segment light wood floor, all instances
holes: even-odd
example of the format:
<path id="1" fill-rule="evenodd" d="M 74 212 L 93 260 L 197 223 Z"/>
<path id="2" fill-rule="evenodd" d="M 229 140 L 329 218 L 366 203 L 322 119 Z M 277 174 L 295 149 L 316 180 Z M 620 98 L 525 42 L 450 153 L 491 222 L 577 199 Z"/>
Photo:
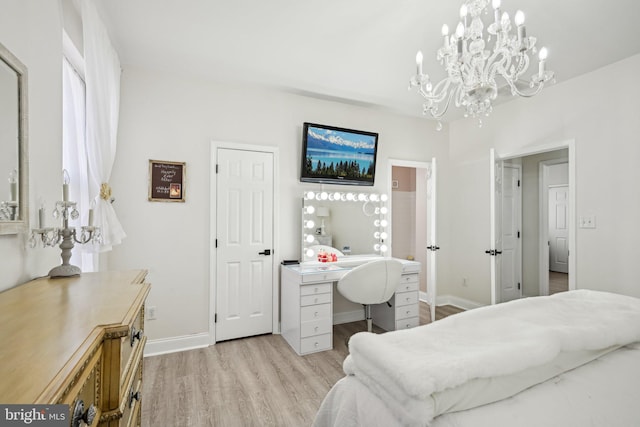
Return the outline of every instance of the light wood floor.
<path id="1" fill-rule="evenodd" d="M 145 358 L 142 409 L 142 427 L 166 426 L 170 427 L 193 426 L 201 427 L 210 426 L 222 427 L 227 426 L 310 426 L 323 398 L 336 381 L 343 377 L 342 363 L 348 352 L 346 341 L 354 333 L 366 330 L 365 321 L 334 325 L 334 350 L 299 357 L 280 335 L 266 335 L 218 343 L 207 348 Z M 443 306 L 436 309 L 436 320 L 463 311 L 451 306 Z M 421 324 L 429 323 L 429 307 L 421 302 L 420 312 Z"/>
<path id="2" fill-rule="evenodd" d="M 568 274 L 564 273 L 549 271 L 549 295 L 555 294 L 555 293 L 568 291 Z"/>

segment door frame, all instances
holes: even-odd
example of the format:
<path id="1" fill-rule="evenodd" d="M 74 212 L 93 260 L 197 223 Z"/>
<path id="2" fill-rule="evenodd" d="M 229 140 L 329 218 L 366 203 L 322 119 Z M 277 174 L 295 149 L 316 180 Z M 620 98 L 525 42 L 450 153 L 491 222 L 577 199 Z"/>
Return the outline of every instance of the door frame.
<path id="1" fill-rule="evenodd" d="M 541 161 L 539 165 L 539 262 L 539 291 L 540 295 L 549 295 L 549 248 L 548 244 L 549 238 L 549 214 L 548 212 L 549 198 L 548 172 L 549 166 L 566 163 L 571 169 L 571 163 L 567 157 L 563 158 Z M 575 252 L 575 246 L 569 240 L 569 263 L 571 260 L 571 251 Z M 575 281 L 569 280 L 569 290 L 575 289 Z M 570 201 L 573 193 L 572 188 L 569 184 L 569 195 Z M 571 279 L 571 269 L 569 266 L 569 279 Z M 569 218 L 571 221 L 572 214 L 570 209 Z M 571 181 L 571 175 L 568 180 Z"/>
<path id="2" fill-rule="evenodd" d="M 502 160 L 513 158 L 523 157 L 563 149 L 568 149 L 568 165 L 569 207 L 569 267 L 569 290 L 577 289 L 576 285 L 577 281 L 577 256 L 576 233 L 576 173 L 576 148 L 575 139 L 567 139 L 540 145 L 522 148 L 513 152 L 501 153 L 496 152 L 496 157 Z M 496 293 L 497 291 L 495 281 L 491 288 L 491 304 L 496 304 Z M 491 177 L 493 178 L 493 172 L 494 166 L 492 165 Z M 491 224 L 492 230 L 495 225 Z M 539 229 L 539 237 L 541 233 Z"/>
<path id="3" fill-rule="evenodd" d="M 272 266 L 272 325 L 274 334 L 280 334 L 279 314 L 280 310 L 279 303 L 280 299 L 279 290 L 279 271 L 275 256 L 280 248 L 278 227 L 279 209 L 279 148 L 274 146 L 238 143 L 225 141 L 211 141 L 210 164 L 210 186 L 209 190 L 210 200 L 210 209 L 209 213 L 210 227 L 209 258 L 209 307 L 208 326 L 209 344 L 213 346 L 216 342 L 215 329 L 216 298 L 217 286 L 216 280 L 217 274 L 216 253 L 217 223 L 217 175 L 215 168 L 217 161 L 217 149 L 223 149 L 269 153 L 273 154 L 273 221 L 272 225 L 273 233 L 273 254 L 271 258 Z"/>
<path id="4" fill-rule="evenodd" d="M 392 198 L 393 184 L 393 167 L 406 167 L 418 169 L 431 169 L 434 157 L 431 161 L 418 161 L 395 159 L 388 159 L 387 166 L 387 181 L 386 191 L 390 199 Z M 435 319 L 435 307 L 437 304 L 437 277 L 436 282 L 431 284 L 434 289 L 434 296 L 432 294 L 433 304 L 430 304 L 433 319 Z M 428 290 L 429 288 L 429 275 L 427 269 L 427 263 L 425 262 L 424 270 L 425 274 L 425 283 Z M 425 295 L 420 290 L 419 294 L 419 298 L 421 301 L 429 303 Z M 431 238 L 431 234 L 429 231 L 429 224 L 426 224 L 427 234 L 427 244 L 429 244 L 429 238 Z M 393 209 L 391 209 L 389 215 L 389 220 L 390 224 L 393 224 Z M 392 225 L 389 229 L 389 235 L 392 242 L 393 240 L 392 229 Z M 428 263 L 429 255 L 425 247 L 425 258 Z M 437 266 L 432 266 L 435 270 L 437 273 Z M 392 251 L 389 255 L 393 256 Z"/>

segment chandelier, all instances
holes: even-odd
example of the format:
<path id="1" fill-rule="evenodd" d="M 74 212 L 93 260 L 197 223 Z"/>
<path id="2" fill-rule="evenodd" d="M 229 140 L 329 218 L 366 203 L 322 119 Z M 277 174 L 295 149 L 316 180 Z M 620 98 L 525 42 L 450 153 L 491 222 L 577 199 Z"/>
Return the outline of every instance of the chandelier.
<path id="1" fill-rule="evenodd" d="M 499 89 L 507 85 L 513 96 L 530 97 L 540 92 L 546 82 L 553 79 L 553 72 L 546 69 L 547 48 L 542 47 L 538 53 L 538 72 L 532 75 L 530 80 L 526 81 L 523 77 L 529 66 L 531 55 L 536 53 L 536 38 L 526 36 L 523 11 L 517 11 L 514 17 L 515 33 L 508 13 L 500 10 L 500 0 L 492 0 L 493 12 L 493 21 L 487 28 L 485 41 L 485 25 L 481 18 L 482 14 L 488 15 L 489 0 L 466 0 L 460 10 L 460 21 L 454 34 L 449 35 L 449 29 L 446 24 L 442 26 L 443 45 L 437 50 L 437 59 L 445 69 L 448 76 L 436 84 L 432 83 L 428 74 L 423 74 L 422 69 L 423 56 L 421 50 L 416 54 L 417 74 L 411 78 L 409 89 L 416 87 L 420 95 L 424 98 L 423 113 L 439 120 L 447 111 L 453 98 L 455 106 L 464 108 L 464 116 L 477 118 L 479 126 L 482 126 L 482 116 L 488 116 L 492 110 L 492 102 L 497 98 Z M 443 126 L 438 120 L 438 130 Z"/>

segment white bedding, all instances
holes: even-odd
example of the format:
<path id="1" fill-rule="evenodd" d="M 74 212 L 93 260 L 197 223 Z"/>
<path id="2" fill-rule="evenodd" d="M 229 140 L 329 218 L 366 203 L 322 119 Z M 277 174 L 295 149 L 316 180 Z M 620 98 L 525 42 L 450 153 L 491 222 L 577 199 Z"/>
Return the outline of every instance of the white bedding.
<path id="1" fill-rule="evenodd" d="M 619 349 L 578 368 L 569 371 L 521 392 L 510 398 L 464 411 L 449 413 L 437 417 L 428 425 L 425 419 L 422 425 L 433 427 L 635 427 L 640 426 L 640 348 L 638 343 Z M 347 376 L 339 381 L 327 395 L 314 421 L 314 427 L 340 426 L 345 427 L 368 426 L 394 427 L 403 425 L 377 396 L 353 376 Z"/>
<path id="2" fill-rule="evenodd" d="M 422 327 L 378 335 L 363 333 L 354 335 L 349 343 L 350 353 L 344 364 L 345 374 L 352 375 L 372 394 L 385 403 L 385 410 L 396 422 L 406 426 L 428 426 L 435 416 L 451 412 L 453 419 L 467 409 L 500 401 L 580 366 L 597 366 L 601 360 L 590 362 L 611 352 L 618 358 L 628 350 L 614 350 L 640 341 L 640 299 L 602 292 L 580 290 L 544 297 L 529 298 L 465 312 Z M 640 365 L 640 358 L 636 356 L 636 365 Z M 447 419 L 448 414 L 436 419 Z"/>

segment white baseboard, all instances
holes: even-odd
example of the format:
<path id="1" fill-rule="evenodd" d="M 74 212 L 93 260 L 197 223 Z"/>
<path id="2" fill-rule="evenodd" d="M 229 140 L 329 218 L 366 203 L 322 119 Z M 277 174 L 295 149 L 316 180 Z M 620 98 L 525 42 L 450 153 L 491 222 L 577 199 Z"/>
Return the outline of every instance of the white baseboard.
<path id="1" fill-rule="evenodd" d="M 436 299 L 436 306 L 445 305 L 450 305 L 467 310 L 478 308 L 484 305 L 480 303 L 452 295 L 439 295 Z"/>
<path id="2" fill-rule="evenodd" d="M 190 335 L 152 340 L 148 340 L 145 347 L 144 357 L 154 356 L 164 354 L 184 351 L 199 348 L 209 347 L 210 343 L 210 337 L 208 333 L 201 333 Z"/>
<path id="3" fill-rule="evenodd" d="M 355 310 L 357 311 L 344 312 L 334 313 L 333 318 L 333 324 L 340 324 L 353 322 L 363 320 L 365 319 L 363 310 Z"/>

